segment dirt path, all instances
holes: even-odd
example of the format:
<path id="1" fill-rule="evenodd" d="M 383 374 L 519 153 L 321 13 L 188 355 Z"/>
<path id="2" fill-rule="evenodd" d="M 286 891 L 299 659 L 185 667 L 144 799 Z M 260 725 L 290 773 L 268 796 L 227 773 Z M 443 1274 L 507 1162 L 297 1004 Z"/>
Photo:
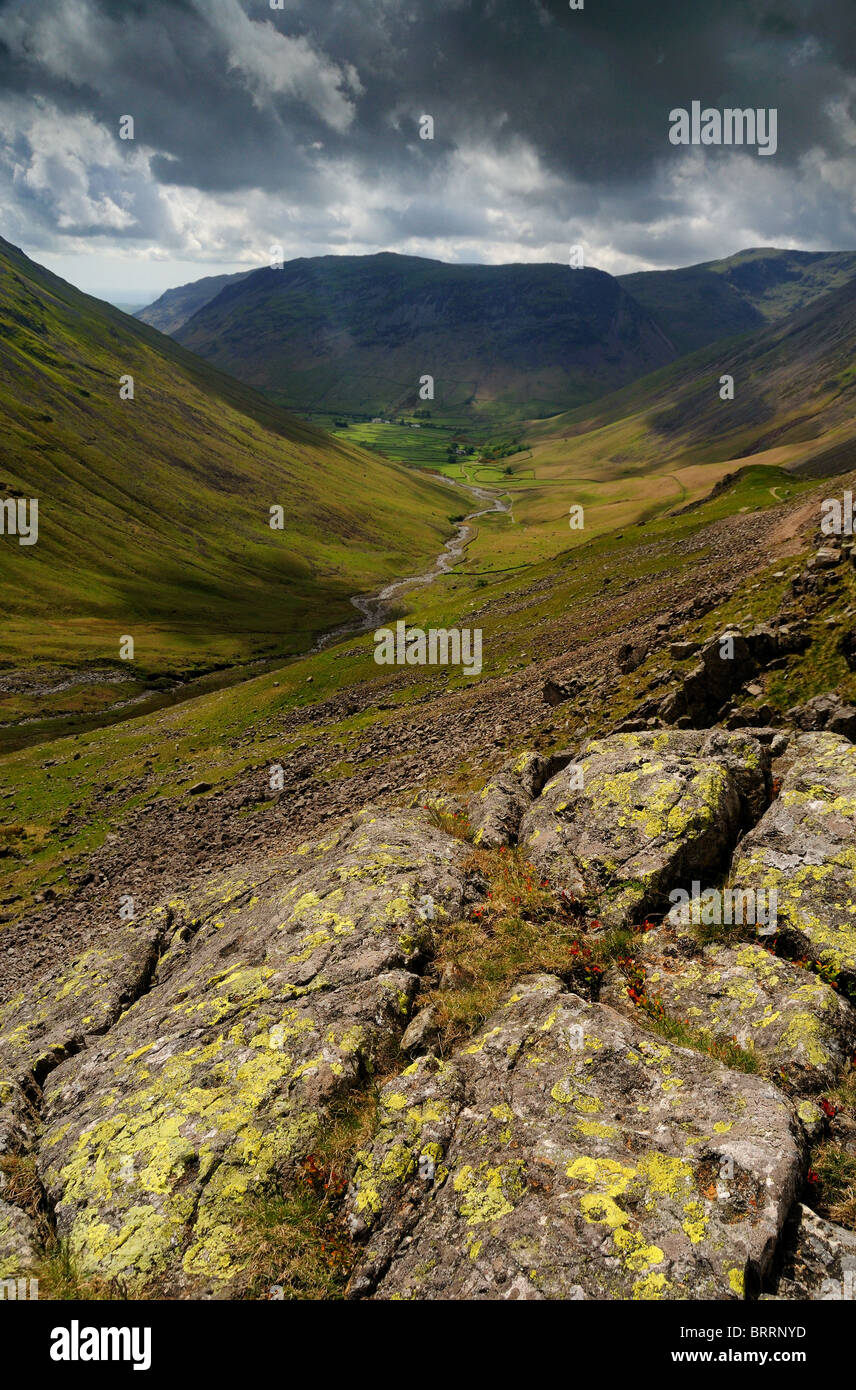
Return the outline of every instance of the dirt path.
<path id="1" fill-rule="evenodd" d="M 795 507 L 772 525 L 766 538 L 766 544 L 784 557 L 798 553 L 807 542 L 809 535 L 817 528 L 819 521 L 819 510 L 817 501 L 812 499 Z"/>

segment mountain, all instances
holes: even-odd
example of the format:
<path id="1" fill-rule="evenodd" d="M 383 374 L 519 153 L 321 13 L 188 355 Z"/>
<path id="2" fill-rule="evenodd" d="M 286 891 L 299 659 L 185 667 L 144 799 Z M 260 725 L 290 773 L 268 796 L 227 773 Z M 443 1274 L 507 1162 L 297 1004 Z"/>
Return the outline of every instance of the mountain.
<path id="1" fill-rule="evenodd" d="M 715 340 L 755 329 L 798 310 L 856 275 L 856 252 L 813 253 L 763 248 L 746 250 L 728 258 L 674 270 L 635 273 L 618 277 L 621 284 L 661 327 L 679 353 L 691 352 Z"/>
<path id="2" fill-rule="evenodd" d="M 543 416 L 600 395 L 671 360 L 676 355 L 661 330 L 616 280 L 602 272 L 545 264 L 495 266 L 458 265 L 385 253 L 368 257 L 331 256 L 287 262 L 283 270 L 262 269 L 225 288 L 175 332 L 179 343 L 292 408 L 375 414 L 409 409 L 420 404 L 420 382 L 426 374 L 434 378 L 433 416 L 455 418 Z"/>
<path id="3" fill-rule="evenodd" d="M 451 530 L 449 512 L 463 509 L 450 489 L 320 433 L 194 357 L 173 341 L 68 285 L 5 242 L 0 242 L 0 497 L 39 500 L 37 544 L 21 545 L 9 533 L 0 537 L 0 580 L 3 602 L 0 661 L 13 664 L 19 660 L 118 661 L 120 636 L 135 637 L 137 670 L 207 666 L 303 649 L 320 630 L 355 614 L 348 598 L 435 556 Z M 134 400 L 120 400 L 120 380 L 133 377 Z M 270 529 L 273 506 L 284 508 L 284 529 Z"/>
<path id="4" fill-rule="evenodd" d="M 138 308 L 133 316 L 167 335 L 175 334 L 185 322 L 229 285 L 239 282 L 253 272 L 247 271 L 234 274 L 207 277 L 167 291 L 152 304 Z"/>
<path id="5" fill-rule="evenodd" d="M 631 479 L 660 479 L 661 500 L 671 494 L 685 502 L 744 462 L 755 460 L 809 476 L 827 476 L 856 466 L 856 282 L 855 278 L 793 314 L 754 333 L 712 344 L 592 405 L 563 414 L 526 431 L 531 451 L 521 456 L 520 469 L 548 479 L 573 477 L 614 482 L 628 497 Z M 721 399 L 721 378 L 733 378 L 734 399 Z"/>
<path id="6" fill-rule="evenodd" d="M 719 340 L 759 329 L 804 307 L 856 275 L 856 252 L 814 253 L 756 247 L 724 259 L 678 269 L 613 277 L 556 265 L 462 266 L 387 253 L 365 257 L 321 257 L 289 261 L 282 271 L 263 270 L 209 278 L 170 291 L 136 316 L 248 383 L 265 390 L 289 408 L 311 412 L 388 416 L 419 405 L 418 384 L 425 373 L 435 377 L 434 417 L 455 421 L 546 417 L 608 393 L 674 359 Z"/>

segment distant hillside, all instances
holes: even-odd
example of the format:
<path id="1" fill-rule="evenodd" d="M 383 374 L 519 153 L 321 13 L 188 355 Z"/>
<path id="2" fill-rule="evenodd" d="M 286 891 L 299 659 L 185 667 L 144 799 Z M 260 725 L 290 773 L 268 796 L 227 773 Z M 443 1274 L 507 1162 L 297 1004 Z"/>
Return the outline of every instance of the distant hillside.
<path id="1" fill-rule="evenodd" d="M 305 648 L 313 634 L 354 614 L 349 595 L 369 590 L 437 553 L 452 530 L 448 513 L 462 510 L 451 490 L 314 430 L 141 323 L 73 288 L 0 240 L 0 496 L 39 499 L 38 544 L 22 547 L 11 534 L 0 537 L 0 582 L 3 598 L 0 662 L 39 659 L 70 661 L 118 658 L 120 635 L 134 635 L 139 670 L 223 662 Z M 120 377 L 134 377 L 135 400 L 120 400 Z M 270 529 L 270 507 L 284 507 L 285 530 Z"/>
<path id="2" fill-rule="evenodd" d="M 458 418 L 541 416 L 589 400 L 671 360 L 676 355 L 659 328 L 617 281 L 602 272 L 547 264 L 495 266 L 446 264 L 421 258 L 384 254 L 362 257 L 326 257 L 289 261 L 281 271 L 262 269 L 224 289 L 176 332 L 177 341 L 244 381 L 273 393 L 284 405 L 294 408 L 383 414 L 419 406 L 420 378 L 430 374 L 436 384 L 432 415 Z"/>
<path id="3" fill-rule="evenodd" d="M 784 319 L 735 340 L 715 343 L 588 407 L 561 415 L 530 430 L 535 465 L 543 468 L 547 458 L 554 470 L 570 469 L 588 478 L 606 474 L 627 477 L 758 458 L 817 477 L 856 468 L 856 278 Z M 721 399 L 720 378 L 733 377 L 734 400 Z"/>
<path id="4" fill-rule="evenodd" d="M 692 267 L 611 277 L 597 271 L 573 271 L 560 265 L 462 266 L 386 253 L 367 257 L 325 257 L 294 260 L 279 272 L 264 270 L 207 278 L 168 292 L 136 316 L 248 383 L 264 389 L 289 408 L 301 411 L 387 416 L 417 406 L 419 380 L 426 372 L 435 378 L 434 416 L 452 421 L 495 421 L 545 417 L 598 398 L 678 357 L 720 340 L 755 330 L 795 312 L 856 276 L 856 252 L 814 253 L 761 248 Z"/>
<path id="5" fill-rule="evenodd" d="M 134 316 L 163 333 L 173 335 L 195 313 L 214 298 L 227 286 L 244 279 L 253 272 L 246 271 L 229 275 L 211 276 L 167 291 L 155 302 L 138 310 Z"/>
<path id="6" fill-rule="evenodd" d="M 762 248 L 744 251 L 728 258 L 681 269 L 637 273 L 618 277 L 625 289 L 652 315 L 680 353 L 690 352 L 719 339 L 755 329 L 798 310 L 856 275 L 856 252 L 813 253 Z"/>

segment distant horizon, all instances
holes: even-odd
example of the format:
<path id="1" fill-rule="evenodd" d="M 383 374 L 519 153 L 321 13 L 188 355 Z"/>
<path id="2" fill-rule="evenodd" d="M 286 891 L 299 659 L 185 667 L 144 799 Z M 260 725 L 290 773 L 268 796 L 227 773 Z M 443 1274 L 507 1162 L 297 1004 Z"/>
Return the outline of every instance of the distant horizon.
<path id="1" fill-rule="evenodd" d="M 195 279 L 263 266 L 269 245 L 282 245 L 282 257 L 395 253 L 466 264 L 566 263 L 570 247 L 583 246 L 586 263 L 614 276 L 687 267 L 766 245 L 818 252 L 828 243 L 856 245 L 856 49 L 852 42 L 852 0 L 823 0 L 786 16 L 736 0 L 689 7 L 681 0 L 640 7 L 635 0 L 605 0 L 570 8 L 567 0 L 409 0 L 341 0 L 329 5 L 267 0 L 135 0 L 0 0 L 0 204 L 9 241 L 91 295 L 144 303 Z M 768 125 L 776 141 L 755 142 Z"/>
<path id="2" fill-rule="evenodd" d="M 67 258 L 39 255 L 20 245 L 21 250 L 32 260 L 71 284 L 77 289 L 115 307 L 129 306 L 136 310 L 147 307 L 166 294 L 205 279 L 251 272 L 268 268 L 267 264 L 244 265 L 225 265 L 213 269 L 205 262 L 196 265 L 185 263 L 192 272 L 187 278 L 171 282 L 147 293 L 136 287 L 119 288 L 115 284 L 94 288 L 84 279 L 76 279 L 61 263 Z M 856 247 L 839 246 L 823 248 L 768 244 L 744 246 L 735 251 L 703 260 L 631 271 L 612 272 L 596 264 L 585 265 L 585 269 L 596 270 L 619 279 L 628 274 L 650 274 L 690 269 L 719 262 L 724 262 L 744 254 L 771 252 L 816 255 L 856 254 Z M 387 248 L 358 253 L 323 251 L 313 255 L 303 254 L 286 258 L 285 265 L 300 260 L 312 260 L 334 257 L 344 259 L 367 259 L 383 255 L 393 255 L 408 259 L 424 260 L 452 266 L 467 265 L 495 268 L 514 265 L 563 265 L 567 263 L 550 259 L 495 262 L 456 260 Z M 0 233 L 11 244 L 15 244 L 10 237 Z M 91 259 L 98 264 L 98 256 Z"/>

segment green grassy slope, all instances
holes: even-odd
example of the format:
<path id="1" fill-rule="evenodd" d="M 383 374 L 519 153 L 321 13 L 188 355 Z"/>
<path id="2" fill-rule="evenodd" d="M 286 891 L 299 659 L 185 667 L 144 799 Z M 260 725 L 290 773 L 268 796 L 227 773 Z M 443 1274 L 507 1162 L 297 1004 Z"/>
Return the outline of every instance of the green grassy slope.
<path id="1" fill-rule="evenodd" d="M 621 284 L 658 322 L 680 353 L 688 353 L 719 339 L 755 329 L 798 310 L 829 291 L 842 286 L 856 274 L 856 252 L 813 253 L 759 248 L 747 250 L 725 259 L 661 272 L 640 272 L 618 277 Z"/>
<path id="2" fill-rule="evenodd" d="M 498 420 L 546 414 L 588 400 L 670 360 L 675 355 L 658 329 L 613 278 L 601 272 L 547 264 L 498 266 L 452 265 L 420 258 L 385 254 L 362 257 L 331 256 L 288 262 L 282 271 L 262 270 L 225 289 L 178 330 L 176 339 L 214 364 L 273 395 L 282 404 L 302 410 L 401 415 L 419 404 L 420 378 L 429 373 L 435 380 L 434 418 Z"/>
<path id="3" fill-rule="evenodd" d="M 0 241 L 0 497 L 37 497 L 40 503 L 38 544 L 21 547 L 13 535 L 0 536 L 0 589 L 3 599 L 0 665 L 49 660 L 77 664 L 100 660 L 117 662 L 121 635 L 136 638 L 136 669 L 181 671 L 303 649 L 313 634 L 354 614 L 348 598 L 435 556 L 451 530 L 449 514 L 462 511 L 461 500 L 441 485 L 316 431 L 207 365 L 162 335 L 64 283 Z M 120 401 L 120 377 L 134 376 L 135 401 Z M 284 507 L 285 530 L 271 530 L 269 508 Z"/>
<path id="4" fill-rule="evenodd" d="M 220 693 L 207 694 L 157 714 L 18 751 L 0 759 L 0 801 L 14 792 L 15 817 L 26 827 L 26 851 L 14 862 L 10 890 L 26 896 L 50 883 L 65 892 L 67 866 L 99 844 L 122 816 L 155 800 L 178 801 L 199 778 L 218 784 L 316 746 L 344 745 L 338 776 L 347 777 L 354 758 L 366 759 L 358 743 L 374 729 L 383 730 L 419 703 L 473 687 L 460 668 L 380 667 L 374 663 L 371 637 L 365 634 Z M 792 500 L 811 487 L 768 469 L 748 469 L 731 489 L 681 517 L 653 519 L 642 528 L 590 537 L 577 547 L 518 571 L 484 575 L 479 550 L 472 550 L 464 564 L 430 588 L 413 590 L 400 604 L 412 623 L 422 626 L 478 626 L 484 632 L 484 682 L 528 666 L 533 659 L 564 650 L 564 625 L 571 615 L 583 613 L 608 582 L 616 596 L 655 575 L 686 576 L 686 597 L 693 593 L 693 568 L 710 543 L 701 533 L 705 525 L 737 512 L 757 511 L 761 535 L 768 528 L 761 516 L 780 505 L 768 482 L 784 483 Z M 767 577 L 761 587 L 755 581 L 728 612 L 729 620 L 765 618 L 786 589 L 788 580 Z M 832 653 L 833 639 L 828 637 L 829 666 L 817 666 L 817 646 L 806 663 L 806 683 L 782 699 L 806 698 L 848 677 L 843 658 Z M 629 712 L 651 675 L 649 661 L 626 694 L 601 702 L 597 718 L 614 722 Z M 338 693 L 371 688 L 358 714 L 345 701 L 336 719 L 313 719 L 319 702 L 334 701 Z M 496 535 L 515 529 L 507 516 L 484 518 L 485 541 L 495 549 Z M 618 604 L 599 619 L 605 632 L 627 621 Z M 136 787 L 133 797 L 102 794 L 105 779 L 118 788 Z M 717 630 L 715 614 L 700 628 L 706 636 Z M 486 749 L 473 746 L 473 767 L 482 761 Z M 75 812 L 74 831 L 68 832 L 65 818 Z M 856 692 L 856 675 L 841 690 Z M 409 747 L 406 727 L 398 751 Z"/>
<path id="5" fill-rule="evenodd" d="M 592 536 L 675 513 L 709 495 L 722 481 L 750 463 L 757 465 L 756 485 L 778 501 L 789 495 L 795 473 L 817 478 L 856 468 L 856 281 L 851 281 L 790 317 L 754 333 L 711 345 L 587 406 L 518 428 L 525 447 L 501 461 L 500 487 L 513 499 L 515 528 L 497 537 L 496 553 L 489 560 L 497 566 L 540 560 L 569 544 L 582 545 Z M 585 528 L 569 535 L 569 507 L 584 507 Z M 720 399 L 720 378 L 733 376 L 735 399 Z"/>
<path id="6" fill-rule="evenodd" d="M 614 457 L 631 472 L 650 463 L 704 464 L 715 460 L 749 458 L 775 449 L 781 456 L 772 461 L 788 466 L 802 466 L 820 452 L 855 437 L 856 371 L 856 280 L 851 280 L 800 311 L 757 332 L 709 346 L 585 408 L 559 415 L 549 422 L 534 422 L 529 432 L 531 438 L 577 440 L 596 441 L 600 457 Z M 720 398 L 720 377 L 733 376 L 735 399 L 727 402 Z M 844 458 L 836 471 L 854 466 Z"/>

